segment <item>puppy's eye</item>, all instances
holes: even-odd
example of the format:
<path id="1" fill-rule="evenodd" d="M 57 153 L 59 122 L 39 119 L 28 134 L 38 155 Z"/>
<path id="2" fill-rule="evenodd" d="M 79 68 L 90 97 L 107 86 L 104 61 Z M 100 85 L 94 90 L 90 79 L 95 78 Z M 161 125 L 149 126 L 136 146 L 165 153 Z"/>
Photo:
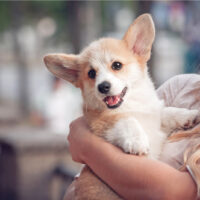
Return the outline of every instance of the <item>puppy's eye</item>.
<path id="1" fill-rule="evenodd" d="M 92 70 L 89 70 L 88 75 L 89 78 L 94 79 L 95 79 L 96 75 L 96 71 L 94 69 L 90 69 Z"/>
<path id="2" fill-rule="evenodd" d="M 112 63 L 112 69 L 115 70 L 120 70 L 122 68 L 122 64 L 119 62 L 116 61 Z"/>

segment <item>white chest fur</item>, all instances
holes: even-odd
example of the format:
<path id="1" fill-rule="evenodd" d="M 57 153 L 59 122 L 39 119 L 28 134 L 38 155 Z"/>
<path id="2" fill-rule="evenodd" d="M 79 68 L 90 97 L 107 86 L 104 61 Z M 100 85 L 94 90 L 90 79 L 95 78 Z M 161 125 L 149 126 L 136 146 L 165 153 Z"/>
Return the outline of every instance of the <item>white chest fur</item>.
<path id="1" fill-rule="evenodd" d="M 105 136 L 106 140 L 122 148 L 125 152 L 134 154 L 141 155 L 145 154 L 152 158 L 158 158 L 164 141 L 167 135 L 161 130 L 161 114 L 164 106 L 162 102 L 158 98 L 152 84 L 148 78 L 145 84 L 140 84 L 140 88 L 134 89 L 129 93 L 126 102 L 120 107 L 119 113 L 124 112 L 129 113 L 129 117 L 119 120 L 111 129 L 107 130 Z"/>

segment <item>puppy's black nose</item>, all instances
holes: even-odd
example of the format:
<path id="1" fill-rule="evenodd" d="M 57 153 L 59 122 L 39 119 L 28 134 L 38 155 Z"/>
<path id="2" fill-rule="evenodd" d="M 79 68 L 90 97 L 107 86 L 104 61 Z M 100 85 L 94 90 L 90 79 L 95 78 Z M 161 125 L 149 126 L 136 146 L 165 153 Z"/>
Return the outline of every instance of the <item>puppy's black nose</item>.
<path id="1" fill-rule="evenodd" d="M 104 93 L 104 94 L 108 93 L 111 87 L 111 84 L 109 82 L 105 81 L 103 82 L 102 83 L 98 85 L 98 88 L 99 92 Z"/>

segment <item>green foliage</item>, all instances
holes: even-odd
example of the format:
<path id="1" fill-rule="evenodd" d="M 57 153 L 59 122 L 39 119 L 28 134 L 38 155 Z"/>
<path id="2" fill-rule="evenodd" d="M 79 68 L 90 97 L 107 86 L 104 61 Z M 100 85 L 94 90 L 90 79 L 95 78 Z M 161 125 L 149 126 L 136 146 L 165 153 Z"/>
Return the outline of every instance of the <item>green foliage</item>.
<path id="1" fill-rule="evenodd" d="M 16 2 L 8 1 L 0 1 L 0 31 L 4 31 L 6 29 L 11 27 L 15 21 L 20 21 L 21 25 L 25 23 L 31 23 L 43 17 L 44 17 L 48 16 L 53 18 L 62 25 L 66 23 L 66 14 L 65 10 L 67 5 L 67 2 L 63 1 L 20 1 Z M 17 15 L 18 17 L 17 19 L 13 17 L 13 12 L 17 12 L 18 11 Z"/>
<path id="2" fill-rule="evenodd" d="M 10 11 L 9 4 L 9 2 L 3 1 L 1 1 L 0 4 L 0 31 L 2 31 L 9 27 L 9 26 L 11 19 L 9 11 Z"/>

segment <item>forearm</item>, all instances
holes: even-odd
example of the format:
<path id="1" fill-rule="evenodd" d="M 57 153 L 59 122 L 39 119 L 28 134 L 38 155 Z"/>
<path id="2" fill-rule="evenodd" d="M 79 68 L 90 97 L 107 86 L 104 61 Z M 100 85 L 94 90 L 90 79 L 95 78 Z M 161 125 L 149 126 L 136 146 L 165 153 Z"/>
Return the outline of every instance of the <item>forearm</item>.
<path id="1" fill-rule="evenodd" d="M 89 167 L 102 179 L 124 198 L 127 199 L 157 199 L 161 200 L 168 199 L 172 200 L 175 199 L 180 199 L 184 200 L 195 199 L 196 187 L 188 173 L 180 172 L 169 166 L 161 162 L 149 159 L 145 157 L 140 157 L 124 153 L 120 150 L 112 145 L 102 141 L 101 138 L 91 137 L 91 141 L 88 143 L 87 147 L 83 153 L 84 160 Z"/>

